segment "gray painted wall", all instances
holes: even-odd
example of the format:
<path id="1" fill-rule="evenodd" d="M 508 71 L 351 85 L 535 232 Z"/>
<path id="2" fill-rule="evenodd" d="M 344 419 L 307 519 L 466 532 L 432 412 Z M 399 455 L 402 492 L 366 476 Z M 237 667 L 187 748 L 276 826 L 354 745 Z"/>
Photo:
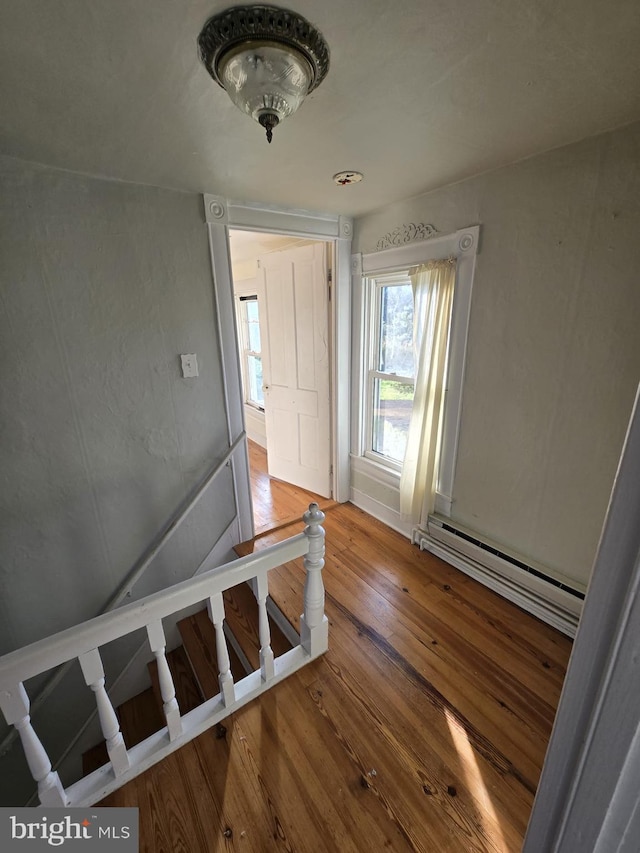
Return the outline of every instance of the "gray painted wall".
<path id="1" fill-rule="evenodd" d="M 208 241 L 201 196 L 97 179 L 0 157 L 2 191 L 0 205 L 0 372 L 0 473 L 0 654 L 96 615 L 124 576 L 191 490 L 224 453 L 228 440 Z M 229 469 L 224 469 L 216 484 L 134 590 L 134 599 L 192 574 L 236 514 Z M 197 352 L 201 377 L 181 379 L 179 353 Z M 132 642 L 107 652 L 108 673 L 113 677 L 136 644 Z"/>
<path id="2" fill-rule="evenodd" d="M 459 450 L 454 486 L 454 520 L 584 586 L 588 580 L 640 374 L 640 284 L 640 123 L 572 145 L 446 188 L 391 205 L 355 221 L 354 251 L 371 252 L 386 233 L 406 223 L 431 223 L 443 234 L 476 223 L 483 225 L 473 293 Z"/>

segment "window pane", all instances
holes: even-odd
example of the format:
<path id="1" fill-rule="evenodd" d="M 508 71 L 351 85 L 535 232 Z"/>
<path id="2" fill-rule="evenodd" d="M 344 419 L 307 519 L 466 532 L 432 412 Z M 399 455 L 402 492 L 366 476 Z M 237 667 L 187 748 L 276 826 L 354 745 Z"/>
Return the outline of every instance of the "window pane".
<path id="1" fill-rule="evenodd" d="M 373 437 L 373 450 L 391 459 L 401 463 L 404 457 L 415 386 L 388 380 L 375 379 L 374 384 Z"/>
<path id="2" fill-rule="evenodd" d="M 255 352 L 261 352 L 260 330 L 259 323 L 259 309 L 257 300 L 245 301 L 248 333 L 248 348 Z"/>
<path id="3" fill-rule="evenodd" d="M 250 355 L 247 358 L 247 362 L 249 385 L 249 401 L 257 405 L 264 406 L 264 399 L 262 383 L 262 362 L 261 358 Z"/>
<path id="4" fill-rule="evenodd" d="M 259 317 L 258 308 L 258 302 L 257 298 L 247 298 L 245 301 L 247 316 L 248 321 L 258 321 Z"/>
<path id="5" fill-rule="evenodd" d="M 402 285 L 389 285 L 381 288 L 379 372 L 394 373 L 401 376 L 411 377 L 415 375 L 413 344 L 413 296 L 411 284 L 407 283 Z"/>

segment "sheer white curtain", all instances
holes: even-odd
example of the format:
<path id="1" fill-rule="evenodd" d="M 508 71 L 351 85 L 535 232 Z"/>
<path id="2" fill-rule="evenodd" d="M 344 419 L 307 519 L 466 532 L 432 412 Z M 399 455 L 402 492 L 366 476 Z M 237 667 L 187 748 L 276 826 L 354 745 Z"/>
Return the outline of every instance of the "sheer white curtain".
<path id="1" fill-rule="evenodd" d="M 400 508 L 403 519 L 418 524 L 423 515 L 432 511 L 434 506 L 443 404 L 446 359 L 456 270 L 454 258 L 429 262 L 409 270 L 414 296 L 414 346 L 416 362 L 415 393 L 400 483 Z"/>

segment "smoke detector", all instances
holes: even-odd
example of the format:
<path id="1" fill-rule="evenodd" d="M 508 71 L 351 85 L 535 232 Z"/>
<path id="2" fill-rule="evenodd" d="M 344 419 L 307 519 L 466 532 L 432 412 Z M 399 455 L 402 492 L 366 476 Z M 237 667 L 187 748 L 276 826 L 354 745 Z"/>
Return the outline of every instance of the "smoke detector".
<path id="1" fill-rule="evenodd" d="M 333 175 L 333 180 L 337 185 L 344 186 L 360 182 L 363 178 L 363 174 L 356 171 L 343 171 Z"/>

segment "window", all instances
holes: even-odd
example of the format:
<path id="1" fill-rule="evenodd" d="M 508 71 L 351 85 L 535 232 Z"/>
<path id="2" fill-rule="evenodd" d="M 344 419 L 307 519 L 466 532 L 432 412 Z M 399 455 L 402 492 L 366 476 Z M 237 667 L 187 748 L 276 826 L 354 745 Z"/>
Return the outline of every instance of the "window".
<path id="1" fill-rule="evenodd" d="M 413 343 L 413 295 L 409 274 L 405 271 L 369 279 L 370 317 L 370 348 L 368 369 L 366 419 L 367 423 L 365 455 L 399 468 L 404 457 L 414 393 L 415 369 Z"/>
<path id="2" fill-rule="evenodd" d="M 259 306 L 257 295 L 239 296 L 240 306 L 240 315 L 243 381 L 245 402 L 263 410 L 264 404 L 260 331 Z"/>
<path id="3" fill-rule="evenodd" d="M 427 240 L 410 240 L 382 250 L 352 255 L 354 325 L 352 391 L 352 471 L 357 477 L 351 485 L 356 504 L 411 536 L 411 528 L 399 515 L 399 484 L 401 477 L 403 456 L 399 447 L 391 450 L 393 430 L 402 435 L 397 441 L 406 444 L 406 421 L 403 430 L 398 399 L 387 399 L 395 389 L 384 383 L 390 382 L 405 387 L 412 384 L 413 377 L 404 375 L 407 368 L 391 364 L 393 360 L 381 346 L 383 322 L 383 292 L 391 293 L 394 285 L 409 284 L 408 269 L 434 260 L 456 258 L 455 294 L 451 314 L 441 432 L 438 456 L 438 478 L 434 510 L 445 517 L 451 514 L 453 486 L 462 403 L 462 390 L 473 279 L 481 227 L 474 225 L 452 233 L 432 236 Z M 397 322 L 391 337 L 400 337 Z M 396 387 L 394 396 L 399 397 L 400 389 Z M 391 493 L 398 490 L 398 501 Z M 387 322 L 391 305 L 389 301 L 387 313 Z"/>

